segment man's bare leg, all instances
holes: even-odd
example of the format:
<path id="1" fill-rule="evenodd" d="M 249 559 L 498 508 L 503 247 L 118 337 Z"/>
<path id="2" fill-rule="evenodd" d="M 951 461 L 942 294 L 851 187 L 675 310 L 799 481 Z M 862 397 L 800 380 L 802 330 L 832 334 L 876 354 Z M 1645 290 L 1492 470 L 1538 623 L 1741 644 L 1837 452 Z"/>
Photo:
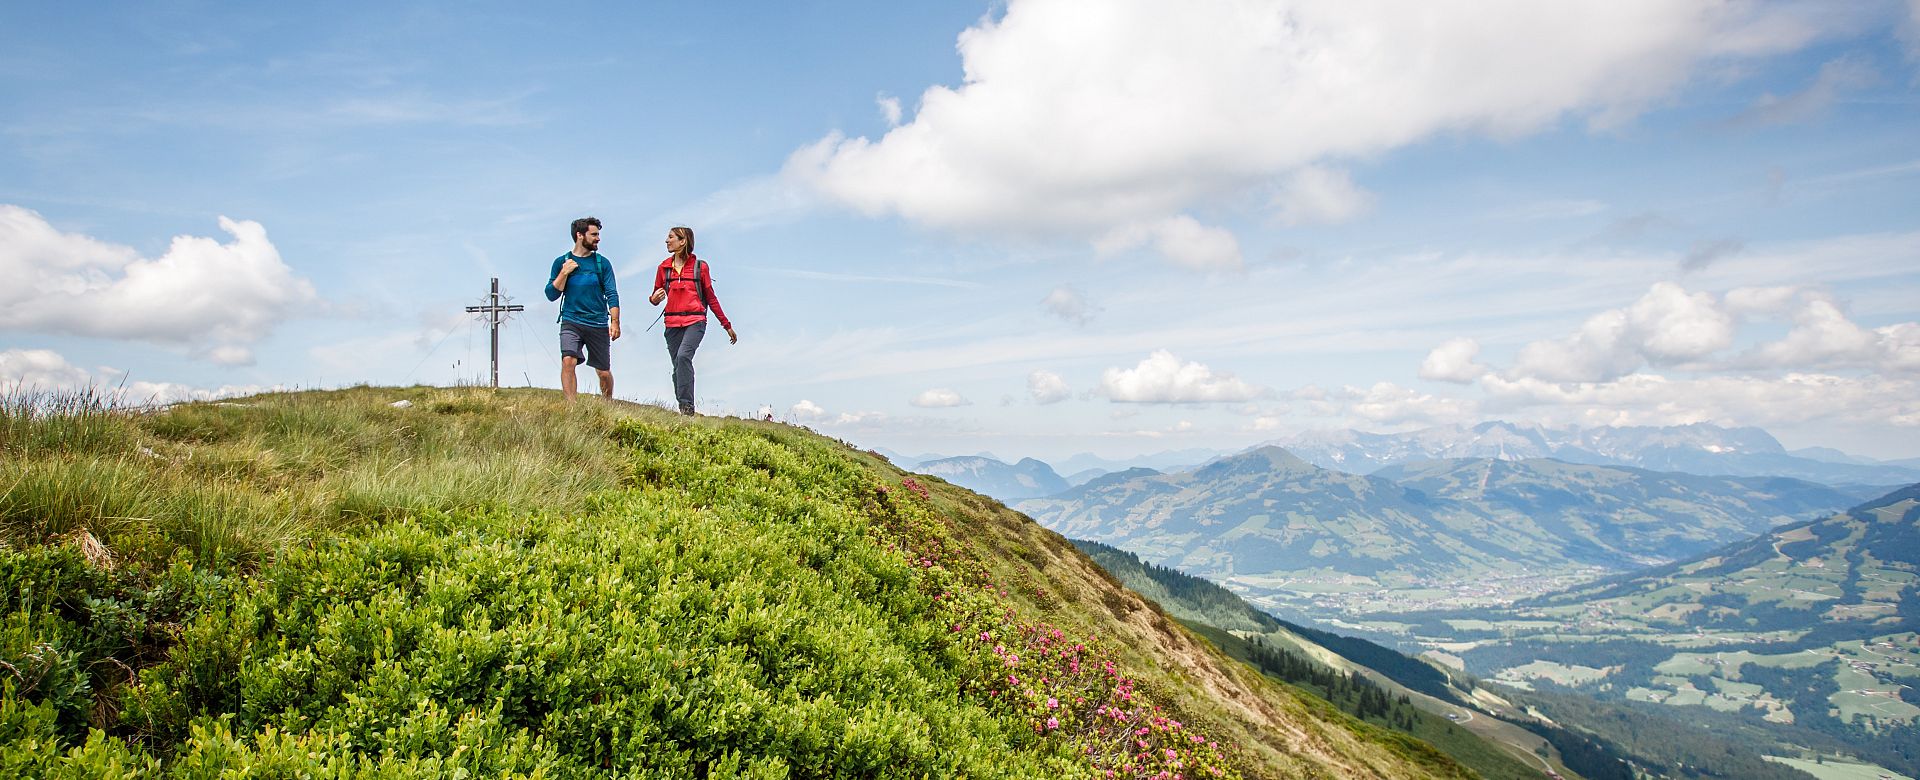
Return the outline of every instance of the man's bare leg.
<path id="1" fill-rule="evenodd" d="M 560 384 L 564 401 L 573 401 L 577 393 L 577 379 L 575 371 L 579 362 L 577 358 L 568 355 L 562 357 Z"/>
<path id="2" fill-rule="evenodd" d="M 598 371 L 598 375 L 601 393 L 605 397 L 609 399 L 613 397 L 614 378 L 610 370 Z"/>

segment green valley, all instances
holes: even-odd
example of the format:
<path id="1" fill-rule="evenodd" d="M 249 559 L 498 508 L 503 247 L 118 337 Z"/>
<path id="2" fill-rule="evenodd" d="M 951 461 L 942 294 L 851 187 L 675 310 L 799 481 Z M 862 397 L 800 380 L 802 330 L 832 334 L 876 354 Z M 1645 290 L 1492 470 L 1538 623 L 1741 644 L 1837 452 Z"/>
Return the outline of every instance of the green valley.
<path id="1" fill-rule="evenodd" d="M 1392 700 L 1420 710 L 1417 716 L 1400 715 L 1398 705 L 1375 717 L 1422 737 L 1487 777 L 1551 770 L 1570 777 L 1605 778 L 1656 777 L 1803 780 L 1832 765 L 1868 766 L 1834 759 L 1851 753 L 1839 742 L 1819 737 L 1784 746 L 1775 734 L 1742 729 L 1731 715 L 1707 723 L 1680 711 L 1603 702 L 1581 694 L 1513 689 L 1483 683 L 1363 639 L 1336 635 L 1269 616 L 1217 584 L 1143 561 L 1131 554 L 1096 542 L 1074 542 L 1132 588 L 1159 601 L 1174 616 L 1215 638 L 1228 651 L 1252 659 L 1268 674 L 1311 689 L 1339 691 L 1331 697 L 1352 711 L 1366 712 L 1364 688 L 1378 685 Z M 1802 764 L 1764 759 L 1770 753 L 1808 756 Z"/>
<path id="2" fill-rule="evenodd" d="M 1364 626 L 1510 687 L 1577 691 L 1630 704 L 1739 719 L 1785 743 L 1849 751 L 1910 776 L 1920 772 L 1920 488 L 1916 485 L 1824 519 L 1793 524 L 1690 560 L 1591 584 L 1502 608 L 1386 615 Z"/>

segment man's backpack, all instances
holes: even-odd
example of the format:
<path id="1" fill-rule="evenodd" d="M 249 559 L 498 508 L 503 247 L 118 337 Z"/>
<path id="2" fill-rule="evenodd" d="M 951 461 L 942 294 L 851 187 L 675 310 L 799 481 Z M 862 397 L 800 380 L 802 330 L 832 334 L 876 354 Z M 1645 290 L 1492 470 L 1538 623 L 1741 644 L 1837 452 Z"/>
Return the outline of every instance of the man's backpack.
<path id="1" fill-rule="evenodd" d="M 605 284 L 604 280 L 607 274 L 606 264 L 603 257 L 596 251 L 592 257 L 595 263 L 595 268 L 604 296 Z M 568 293 L 566 290 L 561 290 L 560 309 L 564 312 Z M 562 322 L 561 316 L 556 314 L 556 322 Z"/>

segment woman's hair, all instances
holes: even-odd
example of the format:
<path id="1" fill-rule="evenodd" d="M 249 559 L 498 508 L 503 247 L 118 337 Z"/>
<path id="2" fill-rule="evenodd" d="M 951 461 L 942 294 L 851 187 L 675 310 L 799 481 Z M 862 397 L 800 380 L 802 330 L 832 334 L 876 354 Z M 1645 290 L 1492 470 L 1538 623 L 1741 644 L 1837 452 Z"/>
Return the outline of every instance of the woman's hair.
<path id="1" fill-rule="evenodd" d="M 684 242 L 682 250 L 676 256 L 683 258 L 694 254 L 695 238 L 694 233 L 691 228 L 683 226 L 677 226 L 669 229 L 670 234 L 680 237 Z"/>

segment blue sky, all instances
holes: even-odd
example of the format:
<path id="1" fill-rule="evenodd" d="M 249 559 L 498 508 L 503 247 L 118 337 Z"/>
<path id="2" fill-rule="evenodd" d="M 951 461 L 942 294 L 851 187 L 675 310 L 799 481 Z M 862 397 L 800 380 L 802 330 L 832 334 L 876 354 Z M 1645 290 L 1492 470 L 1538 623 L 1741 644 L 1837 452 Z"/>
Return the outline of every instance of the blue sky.
<path id="1" fill-rule="evenodd" d="M 502 383 L 557 387 L 553 307 L 538 292 L 575 216 L 598 215 L 628 303 L 615 355 L 618 396 L 647 402 L 671 397 L 668 364 L 644 296 L 668 226 L 692 225 L 741 343 L 709 339 L 698 358 L 701 407 L 714 413 L 771 413 L 862 444 L 910 452 L 1118 456 L 1191 447 L 1231 450 L 1312 428 L 1400 429 L 1500 419 L 1554 425 L 1717 423 L 1766 427 L 1791 447 L 1822 445 L 1887 459 L 1920 452 L 1920 0 L 1836 4 L 1646 0 L 1552 3 L 1196 2 L 652 4 L 541 10 L 501 5 L 8 4 L 0 13 L 0 379 L 43 388 L 101 382 L 168 399 L 268 388 L 470 381 L 484 371 L 487 335 L 462 314 L 494 275 L 529 312 L 502 332 Z"/>

